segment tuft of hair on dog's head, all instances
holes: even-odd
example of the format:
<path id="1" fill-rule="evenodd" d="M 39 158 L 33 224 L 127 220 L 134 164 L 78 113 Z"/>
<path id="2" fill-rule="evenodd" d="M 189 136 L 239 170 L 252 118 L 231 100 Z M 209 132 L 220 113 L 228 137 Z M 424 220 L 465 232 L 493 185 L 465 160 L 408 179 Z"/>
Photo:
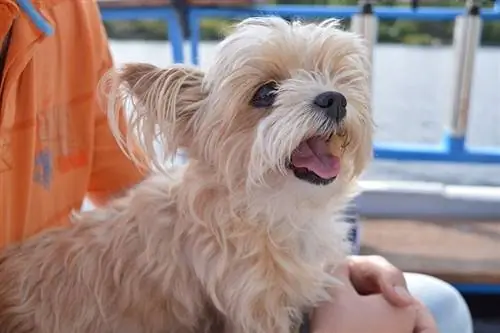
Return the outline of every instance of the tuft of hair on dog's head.
<path id="1" fill-rule="evenodd" d="M 350 183 L 359 176 L 372 156 L 372 136 L 373 126 L 370 108 L 369 62 L 364 41 L 357 35 L 340 29 L 337 21 L 329 20 L 319 23 L 288 22 L 278 17 L 260 17 L 243 20 L 218 46 L 213 63 L 207 71 L 184 65 L 175 65 L 162 69 L 146 64 L 128 64 L 119 71 L 115 82 L 122 100 L 130 100 L 133 108 L 129 130 L 152 159 L 156 161 L 155 140 L 159 139 L 166 156 L 172 156 L 181 148 L 194 160 L 209 169 L 230 187 L 289 189 L 330 187 L 339 192 L 339 186 Z M 111 115 L 116 114 L 116 105 L 111 97 Z"/>

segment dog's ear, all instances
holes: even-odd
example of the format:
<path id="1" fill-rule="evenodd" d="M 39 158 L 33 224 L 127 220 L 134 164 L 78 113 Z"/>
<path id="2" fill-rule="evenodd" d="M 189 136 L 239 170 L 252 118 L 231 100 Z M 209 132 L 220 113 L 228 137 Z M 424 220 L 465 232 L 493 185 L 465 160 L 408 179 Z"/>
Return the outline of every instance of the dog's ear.
<path id="1" fill-rule="evenodd" d="M 149 160 L 155 164 L 164 162 L 166 158 L 174 157 L 179 147 L 189 151 L 194 135 L 193 130 L 194 118 L 206 95 L 202 90 L 202 83 L 204 74 L 201 70 L 183 65 L 173 65 L 165 70 L 149 64 L 135 63 L 125 65 L 114 77 L 116 90 L 120 95 L 119 101 L 130 101 L 131 111 L 127 136 L 127 143 L 132 138 L 139 144 Z M 154 146 L 159 141 L 163 157 L 158 156 L 158 145 L 156 151 Z M 116 105 L 114 105 L 110 110 L 116 111 Z M 118 100 L 115 98 L 110 98 L 110 102 Z M 116 120 L 116 112 L 111 112 L 115 115 Z"/>

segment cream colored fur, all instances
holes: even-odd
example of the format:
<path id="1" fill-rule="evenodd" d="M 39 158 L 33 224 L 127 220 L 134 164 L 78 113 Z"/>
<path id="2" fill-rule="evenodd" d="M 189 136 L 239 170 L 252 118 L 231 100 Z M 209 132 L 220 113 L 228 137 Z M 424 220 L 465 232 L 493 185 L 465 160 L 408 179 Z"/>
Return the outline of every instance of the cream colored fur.
<path id="1" fill-rule="evenodd" d="M 122 198 L 94 211 L 75 214 L 72 227 L 47 231 L 0 253 L 0 333 L 288 333 L 300 321 L 302 312 L 330 297 L 324 290 L 337 282 L 328 274 L 326 267 L 338 263 L 345 256 L 344 227 L 340 221 L 342 210 L 356 192 L 356 180 L 371 158 L 372 122 L 369 110 L 368 62 L 362 41 L 353 34 L 341 30 L 333 19 L 319 24 L 290 23 L 278 18 L 250 18 L 237 25 L 235 31 L 220 43 L 215 61 L 207 72 L 183 65 L 162 69 L 146 64 L 131 64 L 106 78 L 105 85 L 112 92 L 109 100 L 111 125 L 124 150 L 136 161 L 144 165 L 134 146 L 137 142 L 155 167 L 153 174 Z M 341 173 L 331 185 L 317 186 L 295 178 L 285 165 L 292 151 L 306 138 L 326 131 L 320 118 L 311 109 L 311 98 L 326 90 L 340 91 L 348 98 L 347 119 L 335 130 L 345 138 Z M 275 80 L 280 86 L 276 102 L 271 109 L 255 109 L 248 104 L 255 90 L 268 80 Z M 133 106 L 129 133 L 122 137 L 115 119 L 117 100 Z M 157 140 L 161 141 L 165 157 L 172 157 L 182 148 L 190 155 L 188 165 L 166 168 L 154 145 Z"/>

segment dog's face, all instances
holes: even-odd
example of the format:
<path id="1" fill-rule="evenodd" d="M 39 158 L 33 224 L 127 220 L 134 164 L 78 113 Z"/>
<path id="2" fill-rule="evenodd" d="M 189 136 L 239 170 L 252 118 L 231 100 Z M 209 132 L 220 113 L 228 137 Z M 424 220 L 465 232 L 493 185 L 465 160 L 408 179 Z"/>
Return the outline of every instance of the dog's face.
<path id="1" fill-rule="evenodd" d="M 318 24 L 289 23 L 281 18 L 250 18 L 237 25 L 235 31 L 220 43 L 214 62 L 207 72 L 181 65 L 160 69 L 150 65 L 136 64 L 126 66 L 121 76 L 135 101 L 136 111 L 132 123 L 141 135 L 141 140 L 150 155 L 154 155 L 151 144 L 153 136 L 160 136 L 169 154 L 173 154 L 179 148 L 185 149 L 193 160 L 210 167 L 230 187 L 258 188 L 264 186 L 308 186 L 312 188 L 332 186 L 337 182 L 347 183 L 359 176 L 371 157 L 372 143 L 372 122 L 369 107 L 369 66 L 365 49 L 360 38 L 339 28 L 333 20 Z"/>

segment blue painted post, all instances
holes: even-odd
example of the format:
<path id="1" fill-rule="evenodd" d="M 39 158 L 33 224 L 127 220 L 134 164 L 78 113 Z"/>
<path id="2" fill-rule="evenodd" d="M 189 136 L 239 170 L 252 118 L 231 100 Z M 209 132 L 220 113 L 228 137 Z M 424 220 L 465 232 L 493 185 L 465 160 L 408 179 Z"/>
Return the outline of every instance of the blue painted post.
<path id="1" fill-rule="evenodd" d="M 188 21 L 190 32 L 190 41 L 191 63 L 194 65 L 199 65 L 199 61 L 198 57 L 199 53 L 200 33 L 200 22 L 199 17 L 196 12 L 196 9 L 191 9 L 188 14 L 189 22 Z"/>
<path id="2" fill-rule="evenodd" d="M 172 46 L 173 58 L 174 63 L 184 63 L 184 39 L 182 31 L 182 28 L 176 13 L 168 7 L 165 12 L 165 19 L 167 23 L 168 36 Z"/>

